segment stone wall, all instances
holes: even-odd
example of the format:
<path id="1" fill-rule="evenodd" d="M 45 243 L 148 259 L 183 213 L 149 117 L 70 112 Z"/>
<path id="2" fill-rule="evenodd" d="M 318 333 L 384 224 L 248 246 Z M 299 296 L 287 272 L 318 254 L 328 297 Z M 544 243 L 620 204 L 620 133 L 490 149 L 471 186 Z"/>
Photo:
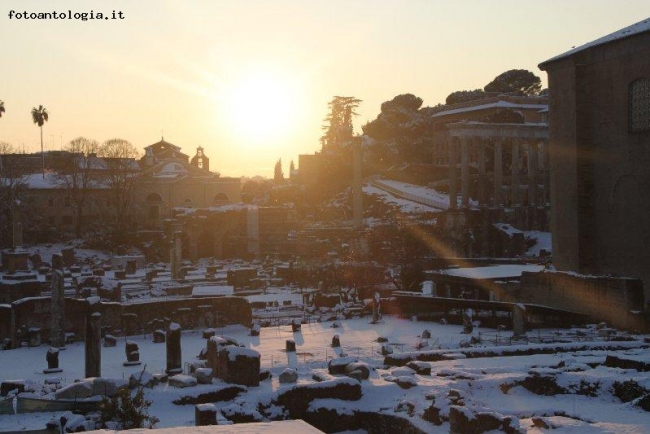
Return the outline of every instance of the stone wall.
<path id="1" fill-rule="evenodd" d="M 643 283 L 638 279 L 585 276 L 572 273 L 544 271 L 539 273 L 532 273 L 524 272 L 520 281 L 520 288 L 516 295 L 517 301 L 523 303 L 538 304 L 550 307 L 584 314 L 607 322 L 613 326 L 630 330 L 650 330 L 650 325 L 642 313 L 643 307 Z"/>
<path id="2" fill-rule="evenodd" d="M 1 341 L 11 335 L 11 305 L 7 304 L 0 304 L 0 344 L 3 342 Z"/>
<path id="3" fill-rule="evenodd" d="M 22 298 L 29 297 L 36 297 L 40 295 L 42 291 L 49 290 L 51 285 L 48 281 L 46 283 L 34 280 L 27 281 L 20 281 L 8 283 L 0 283 L 0 303 L 11 303 Z"/>
<path id="4" fill-rule="evenodd" d="M 194 312 L 199 312 L 198 306 L 211 306 L 211 309 L 203 307 L 200 311 L 210 314 L 222 324 L 241 324 L 245 326 L 250 326 L 252 319 L 252 312 L 248 301 L 242 298 L 234 297 L 167 300 L 136 304 L 102 303 L 92 306 L 102 314 L 102 327 L 112 330 L 120 330 L 123 326 L 123 315 L 136 324 L 124 324 L 125 328 L 139 332 L 146 328 L 147 324 L 153 320 L 166 318 L 176 321 L 179 316 L 186 316 L 187 308 Z M 3 305 L 2 316 L 0 323 L 0 341 L 5 338 L 15 339 L 15 332 L 22 324 L 29 328 L 41 328 L 43 342 L 48 340 L 51 323 L 51 297 L 33 297 L 19 300 L 9 305 Z M 84 335 L 87 304 L 86 300 L 66 298 L 65 303 L 65 332 L 73 332 L 81 339 Z M 187 328 L 198 324 L 182 324 Z"/>
<path id="5" fill-rule="evenodd" d="M 521 230 L 537 230 L 548 231 L 549 225 L 549 207 L 521 206 L 515 208 L 452 209 L 440 214 L 437 223 L 437 228 L 447 248 L 456 255 L 468 258 L 475 257 L 517 257 L 523 255 L 526 251 L 525 239 L 522 232 L 509 235 L 495 228 L 496 224 L 509 224 Z"/>

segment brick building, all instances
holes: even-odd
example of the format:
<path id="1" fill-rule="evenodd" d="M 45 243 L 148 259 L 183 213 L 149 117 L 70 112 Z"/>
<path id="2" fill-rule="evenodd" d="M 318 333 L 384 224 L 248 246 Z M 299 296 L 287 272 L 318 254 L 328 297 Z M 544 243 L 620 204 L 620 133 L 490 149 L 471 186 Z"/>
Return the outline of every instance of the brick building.
<path id="1" fill-rule="evenodd" d="M 548 73 L 550 96 L 550 173 L 551 223 L 554 265 L 559 269 L 587 274 L 633 277 L 643 280 L 646 305 L 650 297 L 650 195 L 648 188 L 650 181 L 650 18 L 545 61 L 538 66 Z"/>

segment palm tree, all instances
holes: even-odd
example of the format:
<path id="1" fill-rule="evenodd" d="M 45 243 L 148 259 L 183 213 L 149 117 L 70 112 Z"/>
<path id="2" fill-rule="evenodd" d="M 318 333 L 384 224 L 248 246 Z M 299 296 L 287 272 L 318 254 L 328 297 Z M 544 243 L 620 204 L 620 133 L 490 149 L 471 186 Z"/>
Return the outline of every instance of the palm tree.
<path id="1" fill-rule="evenodd" d="M 0 116 L 1 118 L 4 112 L 5 112 L 4 101 L 0 100 Z"/>
<path id="2" fill-rule="evenodd" d="M 42 127 L 47 120 L 48 122 L 48 113 L 46 109 L 40 104 L 38 108 L 34 107 L 31 112 L 33 122 L 39 126 L 40 130 L 41 151 L 42 157 L 42 175 L 44 179 L 44 172 L 45 166 L 44 162 L 43 139 L 43 134 Z"/>

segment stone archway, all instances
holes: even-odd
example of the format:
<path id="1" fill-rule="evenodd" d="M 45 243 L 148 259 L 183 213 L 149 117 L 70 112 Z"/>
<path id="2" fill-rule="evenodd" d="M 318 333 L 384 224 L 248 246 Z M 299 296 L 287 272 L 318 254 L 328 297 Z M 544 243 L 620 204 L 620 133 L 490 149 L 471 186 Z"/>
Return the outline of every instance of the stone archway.
<path id="1" fill-rule="evenodd" d="M 206 257 L 222 258 L 232 256 L 233 253 L 240 253 L 241 249 L 237 247 L 242 243 L 241 228 L 245 226 L 245 220 L 242 221 L 242 212 L 236 211 L 216 212 L 212 213 L 207 209 L 202 209 L 184 221 L 184 227 L 183 231 L 187 246 L 185 257 L 194 261 Z"/>
<path id="2" fill-rule="evenodd" d="M 221 193 L 217 193 L 213 198 L 213 205 L 221 205 L 230 203 L 230 200 L 227 194 L 226 194 L 222 192 Z"/>

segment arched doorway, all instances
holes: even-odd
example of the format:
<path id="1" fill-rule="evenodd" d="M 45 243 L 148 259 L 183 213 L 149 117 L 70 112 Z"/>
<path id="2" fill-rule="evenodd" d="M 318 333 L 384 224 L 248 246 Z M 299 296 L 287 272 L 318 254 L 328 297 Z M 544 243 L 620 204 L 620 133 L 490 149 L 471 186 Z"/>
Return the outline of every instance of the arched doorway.
<path id="1" fill-rule="evenodd" d="M 219 193 L 214 196 L 213 201 L 213 205 L 222 205 L 230 203 L 229 197 L 224 193 Z"/>

